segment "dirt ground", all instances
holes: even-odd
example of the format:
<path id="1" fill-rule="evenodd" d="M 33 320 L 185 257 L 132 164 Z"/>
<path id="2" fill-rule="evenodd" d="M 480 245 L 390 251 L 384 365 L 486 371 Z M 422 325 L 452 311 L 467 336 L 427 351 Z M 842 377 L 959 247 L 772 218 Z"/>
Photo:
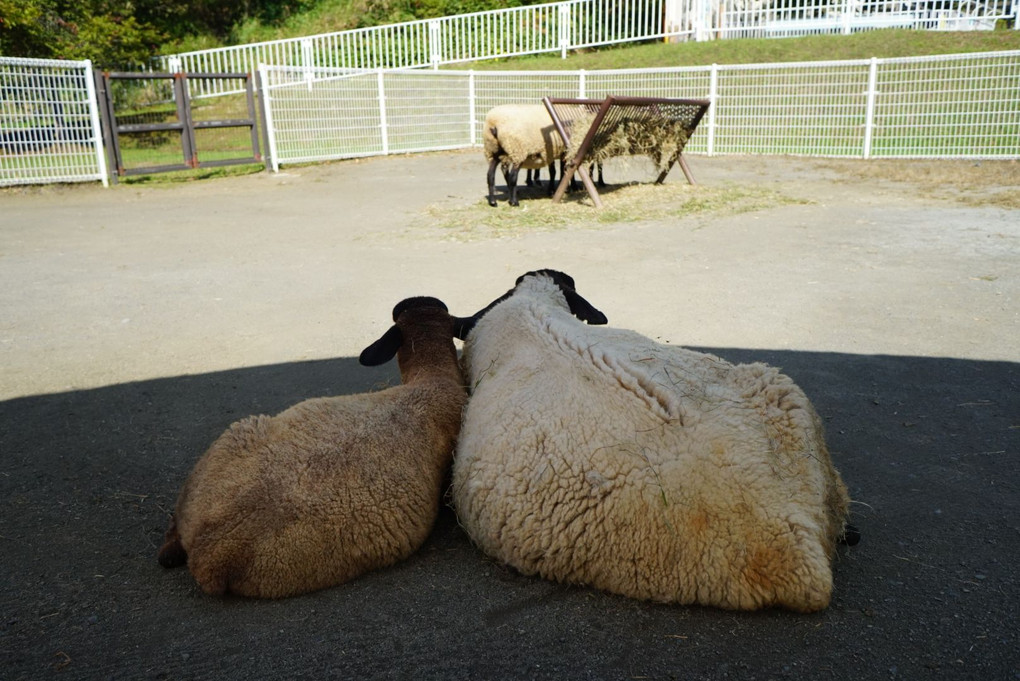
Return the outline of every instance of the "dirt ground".
<path id="1" fill-rule="evenodd" d="M 773 198 L 751 205 L 724 201 L 672 217 L 609 223 L 580 219 L 507 231 L 442 226 L 450 215 L 461 225 L 492 210 L 484 206 L 484 163 L 479 152 L 454 152 L 288 168 L 284 172 L 176 184 L 54 187 L 0 191 L 0 668 L 4 679 L 68 678 L 649 679 L 1020 679 L 1020 461 L 1020 208 L 1001 197 L 1016 193 L 1014 166 L 985 164 L 980 186 L 940 187 L 929 175 L 802 159 L 693 157 L 689 162 L 701 185 L 684 190 L 694 199 L 723 187 Z M 396 367 L 361 368 L 355 356 L 388 327 L 391 305 L 410 294 L 440 296 L 457 315 L 471 313 L 508 288 L 519 274 L 541 266 L 565 270 L 614 326 L 632 328 L 663 342 L 709 349 L 732 361 L 762 360 L 780 366 L 807 391 L 826 423 L 830 449 L 852 495 L 862 543 L 838 552 L 832 606 L 812 616 L 776 611 L 744 613 L 646 603 L 525 577 L 476 551 L 447 508 L 427 544 L 409 561 L 332 589 L 279 602 L 207 597 L 184 570 L 163 571 L 154 556 L 179 486 L 201 452 L 230 423 L 251 413 L 274 413 L 306 397 L 364 391 L 397 381 Z M 608 167 L 608 181 L 649 180 L 638 166 Z M 518 210 L 522 221 L 547 201 L 529 192 Z M 945 172 L 972 170 L 975 163 L 945 163 Z"/>

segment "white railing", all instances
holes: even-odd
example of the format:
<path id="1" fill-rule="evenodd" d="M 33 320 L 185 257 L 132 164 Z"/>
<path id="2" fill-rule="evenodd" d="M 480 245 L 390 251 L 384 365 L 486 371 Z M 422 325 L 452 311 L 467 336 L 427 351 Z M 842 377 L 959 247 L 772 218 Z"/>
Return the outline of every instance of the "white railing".
<path id="1" fill-rule="evenodd" d="M 816 33 L 848 33 L 879 28 L 900 27 L 934 30 L 991 30 L 999 20 L 1016 22 L 1018 2 L 1005 0 L 731 0 L 569 0 L 559 2 L 394 24 L 313 36 L 183 53 L 161 57 L 162 70 L 193 73 L 252 72 L 260 64 L 321 69 L 403 69 L 440 66 L 475 60 L 555 52 L 565 57 L 568 51 L 587 47 L 656 39 L 699 40 L 751 37 L 783 37 Z M 194 82 L 193 87 L 208 88 L 194 95 L 220 94 L 218 81 Z"/>
<path id="2" fill-rule="evenodd" d="M 802 63 L 688 67 L 602 71 L 503 72 L 491 71 L 368 71 L 356 74 L 321 69 L 310 76 L 306 69 L 261 66 L 272 165 L 388 154 L 478 146 L 485 112 L 498 103 L 539 101 L 543 96 L 600 98 L 610 94 L 710 99 L 712 107 L 688 146 L 689 153 L 787 155 L 842 157 L 1020 159 L 1020 51 L 927 57 Z"/>
<path id="3" fill-rule="evenodd" d="M 97 181 L 108 182 L 91 61 L 42 60 L 0 57 L 0 182 L 0 186 L 43 183 Z"/>
<path id="4" fill-rule="evenodd" d="M 706 20 L 713 38 L 780 37 L 826 33 L 846 34 L 863 30 L 887 28 L 906 28 L 943 31 L 992 30 L 999 20 L 1016 22 L 1016 9 L 1009 0 L 835 0 L 808 0 L 768 2 L 757 0 L 725 0 L 709 9 L 710 15 Z"/>

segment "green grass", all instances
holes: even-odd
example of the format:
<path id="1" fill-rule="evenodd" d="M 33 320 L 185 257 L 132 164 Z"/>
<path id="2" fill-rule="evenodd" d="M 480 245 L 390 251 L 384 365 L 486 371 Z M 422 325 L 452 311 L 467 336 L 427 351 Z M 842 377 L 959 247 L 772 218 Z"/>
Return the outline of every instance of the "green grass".
<path id="1" fill-rule="evenodd" d="M 119 183 L 127 185 L 150 185 L 154 186 L 167 185 L 173 185 L 201 180 L 228 177 L 256 174 L 265 170 L 265 166 L 261 164 L 242 164 L 218 167 L 193 169 L 155 174 L 145 174 L 118 178 Z"/>
<path id="2" fill-rule="evenodd" d="M 882 58 L 1010 50 L 1020 49 L 1020 31 L 1013 30 L 945 32 L 888 29 L 862 32 L 849 35 L 817 35 L 792 38 L 720 40 L 702 42 L 658 43 L 595 49 L 569 54 L 565 60 L 558 55 L 537 55 L 508 59 L 480 61 L 448 66 L 452 69 L 501 70 L 586 70 L 708 65 L 713 64 L 742 64 Z"/>

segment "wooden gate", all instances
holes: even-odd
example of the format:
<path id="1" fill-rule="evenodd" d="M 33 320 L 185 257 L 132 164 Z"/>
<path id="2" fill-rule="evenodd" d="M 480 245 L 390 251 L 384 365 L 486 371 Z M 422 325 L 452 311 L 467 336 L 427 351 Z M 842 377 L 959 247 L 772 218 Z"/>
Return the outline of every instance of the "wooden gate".
<path id="1" fill-rule="evenodd" d="M 114 183 L 118 177 L 240 164 L 265 163 L 259 148 L 253 83 L 249 73 L 209 73 L 197 74 L 175 73 L 96 72 L 95 77 L 109 167 Z M 193 100 L 189 94 L 188 79 L 235 79 L 243 81 L 243 95 Z"/>

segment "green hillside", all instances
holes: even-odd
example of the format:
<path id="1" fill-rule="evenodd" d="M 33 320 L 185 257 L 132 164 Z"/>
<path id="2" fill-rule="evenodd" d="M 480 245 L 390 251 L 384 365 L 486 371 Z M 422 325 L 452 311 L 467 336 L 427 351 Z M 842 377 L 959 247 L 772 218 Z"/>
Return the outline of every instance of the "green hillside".
<path id="1" fill-rule="evenodd" d="M 942 32 L 891 29 L 857 33 L 850 35 L 820 35 L 778 39 L 750 39 L 671 43 L 660 42 L 571 53 L 565 61 L 558 54 L 540 55 L 502 60 L 489 60 L 454 66 L 449 68 L 539 70 L 645 68 L 664 66 L 685 66 L 719 64 L 740 64 L 881 58 L 1009 50 L 1020 50 L 1020 31 L 1011 30 L 956 32 Z"/>

